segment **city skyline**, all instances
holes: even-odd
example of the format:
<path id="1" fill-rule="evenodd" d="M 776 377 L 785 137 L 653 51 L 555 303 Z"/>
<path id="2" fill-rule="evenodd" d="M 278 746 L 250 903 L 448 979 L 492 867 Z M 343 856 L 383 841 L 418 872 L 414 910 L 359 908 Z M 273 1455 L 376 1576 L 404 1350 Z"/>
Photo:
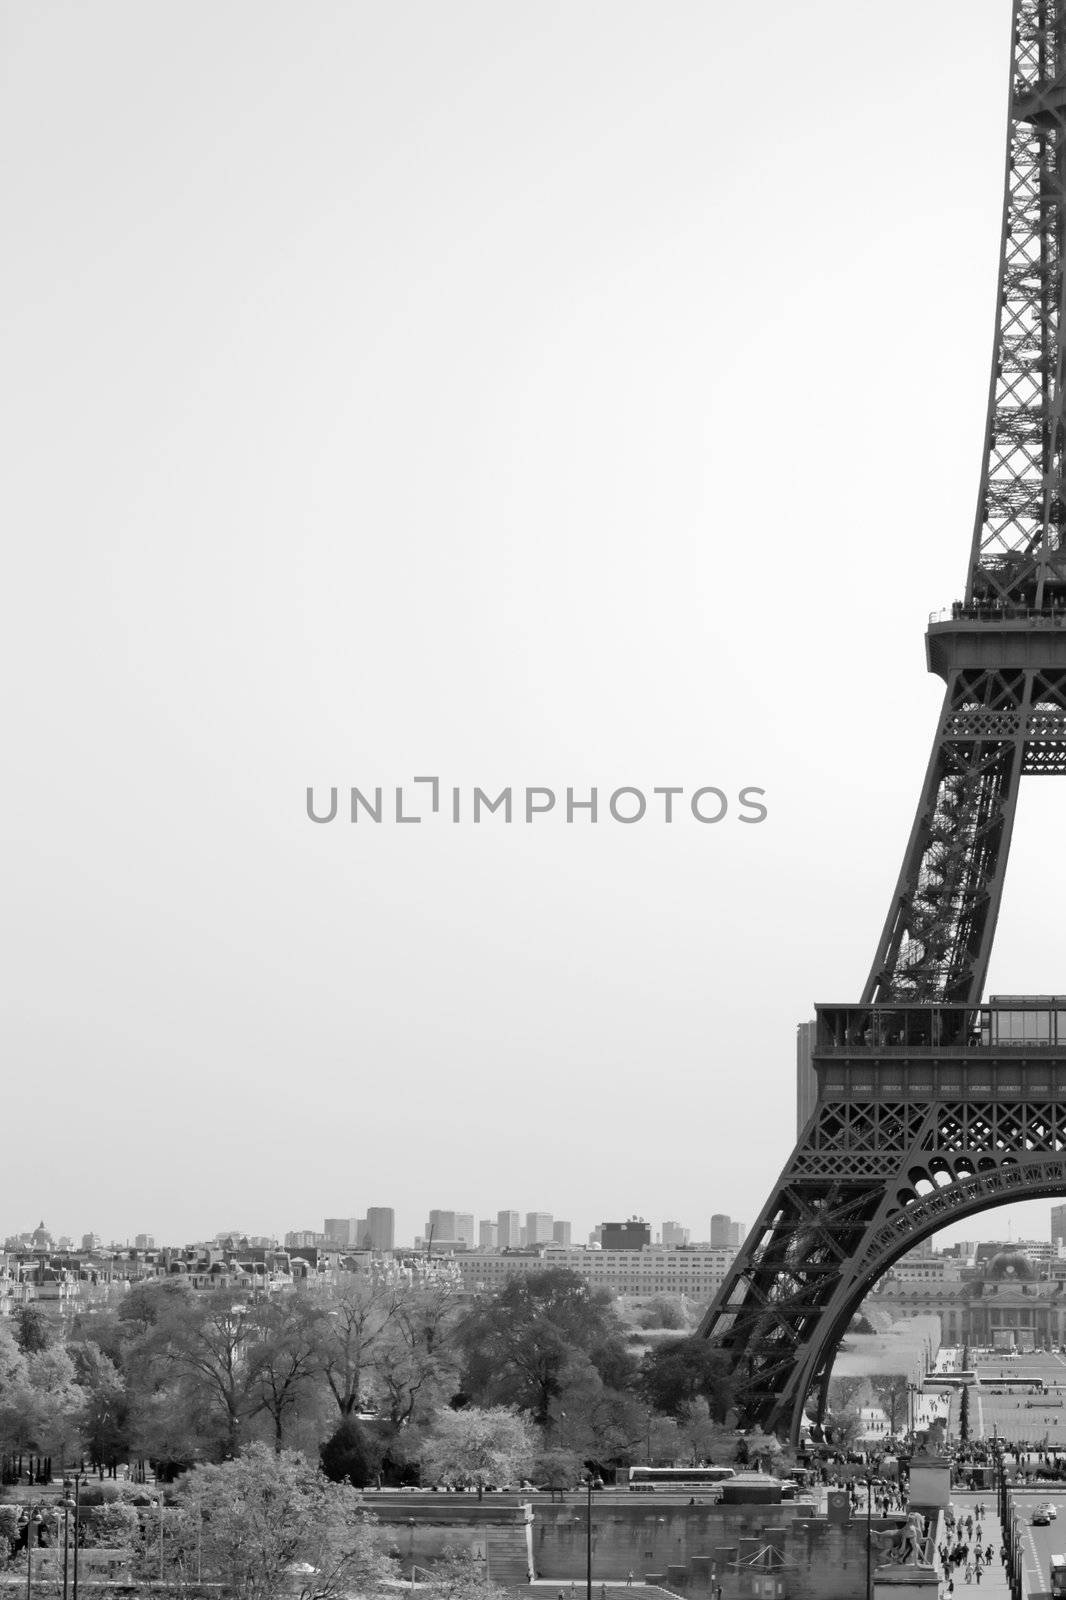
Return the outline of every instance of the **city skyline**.
<path id="1" fill-rule="evenodd" d="M 934 1234 L 929 1242 L 933 1249 L 952 1248 L 958 1241 L 1002 1242 L 1052 1238 L 1051 1204 L 1046 1200 L 1035 1200 L 993 1209 Z M 136 1249 L 137 1234 L 154 1239 L 154 1248 L 174 1247 L 193 1241 L 204 1242 L 229 1235 L 283 1241 L 286 1234 L 304 1232 L 322 1236 L 327 1213 L 305 1222 L 302 1218 L 283 1220 L 278 1227 L 257 1226 L 254 1221 L 242 1228 L 222 1228 L 212 1225 L 199 1229 L 185 1228 L 168 1235 L 155 1228 L 129 1228 L 109 1235 L 96 1228 L 91 1230 L 104 1244 Z M 41 1220 L 54 1238 L 69 1237 L 76 1248 L 90 1230 L 83 1226 L 58 1225 L 47 1212 L 42 1218 L 15 1227 L 9 1218 L 0 1221 L 0 1238 L 31 1234 Z M 680 1217 L 636 1212 L 651 1226 L 652 1242 L 658 1241 L 664 1222 L 688 1228 L 690 1246 L 712 1243 L 710 1224 L 702 1234 Z M 412 1221 L 409 1231 L 402 1219 L 417 1216 L 414 1207 L 390 1207 L 395 1213 L 395 1249 L 413 1248 L 423 1226 Z M 623 1220 L 634 1215 L 632 1205 L 614 1217 L 603 1216 L 586 1226 L 579 1219 L 557 1218 L 572 1223 L 572 1245 L 581 1247 L 603 1220 Z M 482 1221 L 495 1221 L 495 1213 L 474 1211 L 475 1230 Z"/>

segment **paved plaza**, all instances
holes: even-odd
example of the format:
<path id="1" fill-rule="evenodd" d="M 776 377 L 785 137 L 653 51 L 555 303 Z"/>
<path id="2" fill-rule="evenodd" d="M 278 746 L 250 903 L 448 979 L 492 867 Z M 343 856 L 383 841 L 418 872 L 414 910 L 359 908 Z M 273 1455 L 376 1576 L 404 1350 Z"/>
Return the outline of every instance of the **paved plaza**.
<path id="1" fill-rule="evenodd" d="M 970 1362 L 979 1382 L 970 1391 L 970 1429 L 973 1439 L 997 1437 L 1017 1441 L 1033 1447 L 1066 1450 L 1066 1357 L 1053 1353 L 1032 1353 L 1012 1358 L 995 1355 L 973 1355 Z M 952 1395 L 950 1429 L 957 1434 L 961 1396 Z M 1034 1392 L 1021 1386 L 1036 1381 L 1048 1392 Z"/>

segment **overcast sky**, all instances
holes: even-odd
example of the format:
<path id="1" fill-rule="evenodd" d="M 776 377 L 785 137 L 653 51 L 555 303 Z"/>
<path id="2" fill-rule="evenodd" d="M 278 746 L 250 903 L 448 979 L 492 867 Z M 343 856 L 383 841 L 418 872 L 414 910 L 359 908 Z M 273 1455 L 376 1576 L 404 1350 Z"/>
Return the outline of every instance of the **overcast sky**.
<path id="1" fill-rule="evenodd" d="M 858 998 L 906 842 L 940 699 L 922 656 L 927 613 L 961 595 L 973 517 L 993 325 L 1010 26 L 1009 0 L 723 4 L 720 0 L 189 4 L 35 2 L 1 9 L 3 431 L 6 878 L 2 1027 L 8 1088 L 1 1234 L 46 1220 L 55 1231 L 178 1240 L 233 1226 L 270 1233 L 393 1204 L 401 1240 L 420 1230 L 428 1208 L 550 1210 L 584 1232 L 605 1217 L 679 1218 L 704 1238 L 712 1210 L 753 1219 L 794 1141 L 794 1028 L 815 1002 Z M 432 774 L 446 787 L 596 789 L 719 786 L 732 807 L 721 823 L 540 819 L 451 823 L 447 806 L 417 825 L 308 821 L 304 790 L 393 788 Z M 1033 992 L 1066 989 L 1047 841 L 1061 836 L 1062 789 L 1049 781 L 1023 793 L 990 987 Z M 766 790 L 767 821 L 740 824 L 734 798 L 745 784 Z"/>

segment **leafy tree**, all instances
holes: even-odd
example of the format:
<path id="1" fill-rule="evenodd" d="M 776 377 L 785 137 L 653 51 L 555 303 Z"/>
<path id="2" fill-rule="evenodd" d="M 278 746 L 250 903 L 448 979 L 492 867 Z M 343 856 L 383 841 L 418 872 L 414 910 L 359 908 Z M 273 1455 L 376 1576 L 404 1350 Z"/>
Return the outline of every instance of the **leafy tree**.
<path id="1" fill-rule="evenodd" d="M 960 1405 L 959 1422 L 959 1437 L 961 1442 L 965 1444 L 970 1439 L 970 1385 L 965 1385 L 962 1390 Z"/>
<path id="2" fill-rule="evenodd" d="M 532 1468 L 533 1481 L 551 1490 L 553 1500 L 556 1492 L 562 1493 L 579 1482 L 583 1469 L 583 1459 L 572 1450 L 552 1448 L 537 1455 Z"/>
<path id="3" fill-rule="evenodd" d="M 422 1422 L 456 1393 L 459 1382 L 459 1360 L 451 1342 L 457 1307 L 457 1283 L 450 1274 L 430 1274 L 408 1285 L 395 1299 L 392 1316 L 384 1327 L 373 1353 L 371 1389 L 381 1417 L 391 1434 Z"/>
<path id="4" fill-rule="evenodd" d="M 878 1402 L 889 1418 L 889 1432 L 894 1435 L 896 1431 L 897 1415 L 901 1422 L 907 1417 L 908 1405 L 908 1385 L 904 1375 L 888 1375 L 874 1380 L 874 1389 Z"/>
<path id="5" fill-rule="evenodd" d="M 46 1351 L 55 1341 L 55 1328 L 51 1320 L 41 1306 L 33 1301 L 17 1307 L 14 1318 L 16 1336 L 19 1348 L 26 1356 Z"/>
<path id="6" fill-rule="evenodd" d="M 85 1395 L 76 1382 L 74 1362 L 61 1346 L 48 1346 L 29 1356 L 27 1363 L 27 1375 L 33 1398 L 32 1405 L 33 1448 L 43 1455 L 56 1457 L 60 1464 L 82 1448 Z"/>
<path id="7" fill-rule="evenodd" d="M 324 1312 L 319 1325 L 318 1362 L 342 1416 L 347 1416 L 359 1408 L 362 1389 L 374 1356 L 396 1314 L 404 1294 L 405 1284 L 394 1272 L 389 1271 L 370 1278 L 354 1274 L 342 1281 L 339 1290 L 318 1301 Z"/>
<path id="8" fill-rule="evenodd" d="M 707 1399 L 701 1395 L 682 1409 L 678 1421 L 679 1439 L 693 1467 L 703 1461 L 715 1460 L 726 1461 L 733 1444 L 733 1432 L 714 1420 Z"/>
<path id="9" fill-rule="evenodd" d="M 299 1296 L 270 1302 L 257 1311 L 255 1326 L 255 1338 L 248 1351 L 248 1394 L 252 1412 L 265 1411 L 273 1423 L 275 1451 L 282 1452 L 285 1420 L 294 1409 L 302 1391 L 308 1388 L 318 1376 L 322 1315 L 318 1306 Z"/>
<path id="10" fill-rule="evenodd" d="M 164 1301 L 144 1342 L 155 1366 L 171 1367 L 184 1381 L 181 1387 L 191 1396 L 193 1407 L 213 1419 L 225 1456 L 235 1455 L 239 1449 L 243 1422 L 250 1409 L 249 1389 L 255 1377 L 245 1356 L 255 1332 L 248 1307 L 234 1306 L 232 1293 L 220 1290 L 196 1298 L 173 1296 Z"/>
<path id="11" fill-rule="evenodd" d="M 331 1482 L 348 1482 L 357 1488 L 364 1488 L 375 1478 L 378 1464 L 377 1453 L 370 1448 L 364 1429 L 355 1417 L 349 1415 L 342 1418 L 335 1431 L 320 1448 L 321 1469 Z"/>
<path id="12" fill-rule="evenodd" d="M 126 1550 L 132 1554 L 140 1543 L 141 1530 L 139 1517 L 133 1506 L 119 1499 L 93 1510 L 84 1520 L 84 1542 L 91 1546 L 116 1550 Z"/>
<path id="13" fill-rule="evenodd" d="M 535 1454 L 535 1439 L 528 1422 L 513 1409 L 501 1407 L 482 1409 L 469 1407 L 462 1410 L 441 1409 L 436 1415 L 434 1433 L 423 1452 L 423 1466 L 430 1476 L 443 1483 L 462 1487 L 475 1486 L 481 1499 L 485 1486 L 505 1483 L 527 1476 Z"/>
<path id="14" fill-rule="evenodd" d="M 129 1453 L 129 1409 L 125 1386 L 113 1361 L 92 1341 L 69 1344 L 68 1352 L 74 1364 L 76 1380 L 84 1394 L 83 1415 L 83 1434 L 85 1445 L 94 1466 L 113 1466 Z"/>
<path id="15" fill-rule="evenodd" d="M 176 1276 L 135 1284 L 120 1303 L 117 1314 L 119 1321 L 142 1333 L 170 1314 L 174 1308 L 186 1305 L 193 1299 L 193 1291 L 182 1277 Z"/>
<path id="16" fill-rule="evenodd" d="M 563 1391 L 564 1375 L 577 1354 L 586 1357 L 609 1386 L 621 1387 L 631 1379 L 634 1368 L 608 1293 L 593 1290 L 576 1274 L 564 1269 L 552 1269 L 511 1280 L 498 1296 L 481 1296 L 458 1326 L 455 1337 L 464 1359 L 463 1390 L 479 1405 L 509 1405 L 528 1412 L 541 1426 L 551 1426 L 552 1404 Z"/>
<path id="17" fill-rule="evenodd" d="M 649 1329 L 659 1328 L 679 1331 L 687 1328 L 688 1324 L 680 1299 L 663 1296 L 654 1299 L 639 1312 L 639 1323 L 642 1328 Z"/>
<path id="18" fill-rule="evenodd" d="M 492 1582 L 486 1570 L 486 1562 L 466 1550 L 448 1550 L 429 1573 L 428 1590 L 431 1600 L 502 1600 L 506 1592 Z"/>
<path id="19" fill-rule="evenodd" d="M 648 1430 L 648 1411 L 636 1397 L 605 1384 L 590 1359 L 576 1353 L 560 1374 L 560 1394 L 551 1404 L 548 1435 L 553 1444 L 574 1451 L 584 1459 L 592 1458 L 600 1462 L 621 1463 L 643 1458 L 645 1453 Z"/>
<path id="20" fill-rule="evenodd" d="M 219 1433 L 216 1416 L 203 1404 L 203 1397 L 191 1390 L 182 1373 L 171 1373 L 169 1383 L 157 1375 L 158 1386 L 150 1390 L 140 1388 L 134 1394 L 129 1413 L 128 1432 L 131 1451 L 140 1458 L 155 1463 L 157 1475 L 165 1481 L 171 1480 L 176 1472 L 199 1460 L 216 1459 L 225 1453 L 226 1437 Z"/>
<path id="21" fill-rule="evenodd" d="M 707 1402 L 711 1416 L 716 1422 L 723 1422 L 734 1402 L 734 1385 L 727 1358 L 704 1339 L 695 1337 L 664 1344 L 646 1355 L 641 1374 L 641 1386 L 646 1399 L 659 1411 L 677 1418 L 700 1397 Z"/>
<path id="22" fill-rule="evenodd" d="M 269 1600 L 298 1591 L 301 1600 L 332 1600 L 352 1593 L 368 1600 L 382 1593 L 393 1571 L 370 1519 L 362 1513 L 357 1492 L 346 1485 L 332 1484 L 297 1454 L 253 1442 L 240 1458 L 217 1465 L 197 1467 L 183 1480 L 179 1495 L 182 1514 L 173 1539 L 172 1561 L 180 1574 L 190 1577 L 202 1570 L 203 1580 L 222 1584 L 224 1592 L 235 1600 Z"/>

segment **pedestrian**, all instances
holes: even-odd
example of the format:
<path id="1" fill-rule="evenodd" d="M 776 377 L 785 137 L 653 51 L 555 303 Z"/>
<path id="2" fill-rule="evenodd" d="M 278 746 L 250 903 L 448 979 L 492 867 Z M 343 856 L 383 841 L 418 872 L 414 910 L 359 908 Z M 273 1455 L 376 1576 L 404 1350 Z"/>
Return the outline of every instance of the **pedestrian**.
<path id="1" fill-rule="evenodd" d="M 634 1580 L 634 1574 L 631 1569 L 627 1574 L 626 1583 L 627 1587 L 633 1586 Z"/>
<path id="2" fill-rule="evenodd" d="M 982 1580 L 982 1570 L 980 1564 L 977 1564 L 975 1568 L 975 1581 L 979 1586 Z"/>

